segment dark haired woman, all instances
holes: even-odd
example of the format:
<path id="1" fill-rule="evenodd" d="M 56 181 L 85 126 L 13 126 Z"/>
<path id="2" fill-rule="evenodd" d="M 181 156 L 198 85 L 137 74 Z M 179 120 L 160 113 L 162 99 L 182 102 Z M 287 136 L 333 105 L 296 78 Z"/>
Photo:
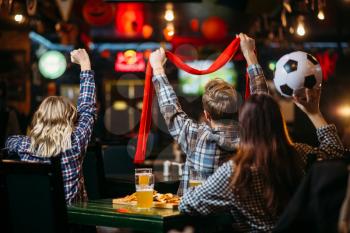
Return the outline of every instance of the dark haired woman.
<path id="1" fill-rule="evenodd" d="M 294 97 L 294 101 L 299 108 L 304 111 L 315 126 L 320 146 L 315 148 L 305 144 L 294 143 L 290 140 L 287 129 L 278 105 L 271 96 L 263 94 L 253 95 L 245 102 L 240 113 L 239 119 L 242 129 L 239 150 L 232 160 L 224 164 L 201 186 L 188 190 L 183 197 L 179 207 L 180 211 L 185 213 L 206 215 L 214 212 L 229 211 L 232 215 L 234 232 L 270 232 L 295 190 L 304 174 L 307 163 L 307 154 L 312 153 L 317 154 L 319 159 L 328 159 L 342 157 L 344 150 L 334 125 L 328 125 L 319 110 L 320 88 L 305 90 L 305 97 Z"/>

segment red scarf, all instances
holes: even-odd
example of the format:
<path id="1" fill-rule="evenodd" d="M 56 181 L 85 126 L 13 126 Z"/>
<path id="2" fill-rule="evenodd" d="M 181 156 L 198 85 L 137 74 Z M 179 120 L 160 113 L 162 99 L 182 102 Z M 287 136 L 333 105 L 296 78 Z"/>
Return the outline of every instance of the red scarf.
<path id="1" fill-rule="evenodd" d="M 145 160 L 146 148 L 148 137 L 150 131 L 152 112 L 152 103 L 154 88 L 152 84 L 152 68 L 149 62 L 147 63 L 144 91 L 143 105 L 138 136 L 138 139 L 136 153 L 134 159 L 134 163 L 140 164 Z M 186 64 L 178 57 L 172 53 L 168 51 L 165 52 L 166 57 L 178 67 L 189 73 L 197 75 L 209 74 L 218 70 L 234 57 L 240 47 L 240 40 L 237 36 L 228 46 L 223 52 L 214 62 L 208 69 L 204 70 L 198 70 L 191 67 Z M 246 74 L 246 91 L 245 98 L 249 97 L 249 79 Z"/>

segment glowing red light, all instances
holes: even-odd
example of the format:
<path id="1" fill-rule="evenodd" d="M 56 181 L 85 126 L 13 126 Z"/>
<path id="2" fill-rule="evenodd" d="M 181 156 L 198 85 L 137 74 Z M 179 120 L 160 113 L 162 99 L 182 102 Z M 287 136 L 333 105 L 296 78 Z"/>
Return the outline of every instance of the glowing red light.
<path id="1" fill-rule="evenodd" d="M 115 64 L 115 71 L 120 72 L 143 72 L 145 69 L 145 61 L 142 52 L 137 52 L 133 50 L 128 50 L 124 52 L 118 52 L 116 57 Z"/>
<path id="2" fill-rule="evenodd" d="M 118 3 L 117 6 L 115 22 L 116 29 L 119 36 L 131 38 L 132 37 L 141 37 L 142 35 L 142 31 L 144 23 L 144 5 L 141 3 Z"/>

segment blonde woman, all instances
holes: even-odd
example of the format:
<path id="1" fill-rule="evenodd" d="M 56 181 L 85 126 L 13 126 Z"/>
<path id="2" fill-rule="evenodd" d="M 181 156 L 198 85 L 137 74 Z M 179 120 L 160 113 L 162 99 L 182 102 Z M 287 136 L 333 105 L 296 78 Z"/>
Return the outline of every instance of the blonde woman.
<path id="1" fill-rule="evenodd" d="M 87 196 L 84 186 L 84 180 L 82 172 L 82 163 L 85 152 L 92 133 L 92 129 L 96 115 L 96 107 L 94 73 L 91 69 L 90 59 L 87 53 L 84 49 L 79 49 L 71 52 L 71 61 L 81 66 L 80 81 L 80 92 L 77 109 L 67 98 L 56 96 L 47 97 L 40 105 L 33 117 L 30 131 L 28 136 L 13 136 L 8 138 L 5 147 L 11 152 L 17 153 L 22 161 L 39 162 L 48 162 L 50 157 L 61 156 L 61 163 L 65 194 L 65 198 L 67 203 L 75 201 L 86 200 Z"/>

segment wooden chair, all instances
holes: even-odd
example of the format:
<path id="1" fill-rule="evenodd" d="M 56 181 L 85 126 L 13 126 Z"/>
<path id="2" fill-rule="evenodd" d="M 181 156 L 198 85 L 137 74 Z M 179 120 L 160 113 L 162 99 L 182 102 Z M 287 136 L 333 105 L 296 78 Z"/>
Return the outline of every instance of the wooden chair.
<path id="1" fill-rule="evenodd" d="M 10 160 L 0 160 L 0 226 L 1 232 L 10 233 L 64 233 L 68 232 L 68 225 L 66 205 L 64 194 L 60 162 L 60 158 L 56 157 L 49 163 L 33 163 Z"/>

